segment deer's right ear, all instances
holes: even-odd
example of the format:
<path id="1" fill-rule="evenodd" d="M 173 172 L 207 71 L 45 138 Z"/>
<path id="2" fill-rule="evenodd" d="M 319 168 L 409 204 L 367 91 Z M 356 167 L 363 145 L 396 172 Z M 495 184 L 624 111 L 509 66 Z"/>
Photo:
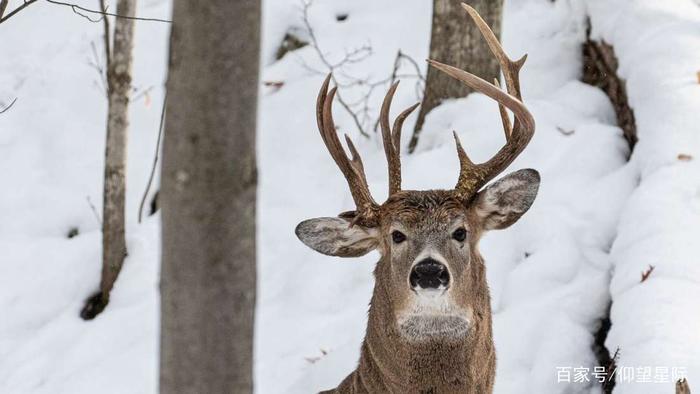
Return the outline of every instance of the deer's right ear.
<path id="1" fill-rule="evenodd" d="M 377 247 L 379 239 L 377 229 L 373 228 L 364 227 L 357 224 L 350 226 L 350 222 L 344 219 L 335 217 L 323 217 L 306 220 L 302 222 L 296 227 L 295 232 L 298 238 L 306 245 L 316 251 L 326 255 L 342 257 L 356 257 L 364 255 Z"/>

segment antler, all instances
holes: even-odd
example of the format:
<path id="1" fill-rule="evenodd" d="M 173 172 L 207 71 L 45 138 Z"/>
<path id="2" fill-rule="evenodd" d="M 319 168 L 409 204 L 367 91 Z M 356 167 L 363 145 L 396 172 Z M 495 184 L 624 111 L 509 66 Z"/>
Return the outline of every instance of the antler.
<path id="1" fill-rule="evenodd" d="M 345 134 L 346 141 L 353 159 L 349 159 L 338 138 L 332 115 L 332 104 L 337 88 L 333 88 L 328 92 L 331 75 L 329 74 L 324 81 L 318 95 L 316 110 L 318 127 L 322 138 L 329 152 L 346 179 L 356 206 L 356 212 L 344 216 L 353 216 L 352 224 L 359 223 L 369 226 L 377 225 L 379 206 L 372 197 L 368 186 L 361 158 L 350 138 Z M 401 190 L 400 142 L 402 125 L 406 118 L 420 103 L 415 104 L 398 115 L 393 124 L 393 129 L 389 125 L 389 115 L 391 103 L 399 82 L 397 81 L 391 87 L 385 96 L 380 115 L 380 122 L 382 130 L 383 144 L 388 163 L 389 181 L 389 196 Z"/>
<path id="2" fill-rule="evenodd" d="M 404 121 L 417 107 L 421 103 L 417 103 L 403 111 L 395 120 L 392 129 L 389 124 L 389 113 L 394 94 L 400 82 L 396 81 L 390 88 L 385 97 L 381 108 L 380 117 L 380 123 L 382 131 L 383 144 L 388 164 L 389 192 L 389 196 L 401 190 L 401 174 L 400 151 L 401 129 Z"/>
<path id="3" fill-rule="evenodd" d="M 356 205 L 356 211 L 352 223 L 360 223 L 375 226 L 379 207 L 370 194 L 361 158 L 350 138 L 346 135 L 347 144 L 352 156 L 352 160 L 349 159 L 338 138 L 332 115 L 332 104 L 337 88 L 333 88 L 328 92 L 331 75 L 330 73 L 324 81 L 318 96 L 316 110 L 318 127 L 325 145 L 347 181 L 351 194 Z"/>
<path id="4" fill-rule="evenodd" d="M 519 80 L 519 71 L 525 62 L 527 55 L 516 61 L 512 61 L 505 53 L 493 32 L 475 10 L 462 2 L 463 7 L 474 21 L 485 39 L 491 51 L 499 62 L 505 78 L 507 93 L 501 90 L 496 82 L 495 86 L 474 75 L 454 67 L 432 60 L 428 60 L 429 64 L 441 71 L 497 101 L 506 138 L 506 144 L 489 160 L 481 164 L 474 164 L 463 149 L 456 133 L 454 134 L 460 163 L 460 175 L 454 191 L 463 199 L 468 199 L 487 183 L 510 165 L 528 144 L 534 132 L 535 126 L 534 118 L 522 102 Z M 514 114 L 514 121 L 512 127 L 505 108 L 511 110 Z"/>

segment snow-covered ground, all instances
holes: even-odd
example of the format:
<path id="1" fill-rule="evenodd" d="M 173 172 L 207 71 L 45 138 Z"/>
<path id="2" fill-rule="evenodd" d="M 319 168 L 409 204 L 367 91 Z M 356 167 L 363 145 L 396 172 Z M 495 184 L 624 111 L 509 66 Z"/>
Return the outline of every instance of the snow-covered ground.
<path id="1" fill-rule="evenodd" d="M 673 373 L 687 373 L 692 383 L 700 380 L 700 245 L 700 125 L 697 121 L 700 89 L 695 73 L 700 69 L 700 7 L 692 1 L 508 0 L 504 12 L 503 46 L 514 57 L 529 53 L 522 77 L 524 100 L 537 120 L 537 131 L 527 150 L 510 168 L 536 167 L 542 175 L 542 189 L 532 209 L 511 229 L 486 235 L 481 245 L 493 298 L 494 332 L 498 355 L 496 393 L 598 393 L 596 382 L 573 382 L 573 368 L 598 366 L 592 349 L 593 335 L 612 300 L 612 329 L 605 345 L 612 350 L 620 348 L 619 366 L 651 369 L 653 382 L 659 366 L 669 369 L 664 383 L 623 382 L 620 374 L 616 393 L 670 393 Z M 100 228 L 86 197 L 100 210 L 106 100 L 97 74 L 90 66 L 93 41 L 101 54 L 101 25 L 88 22 L 65 8 L 38 2 L 0 27 L 0 104 L 19 97 L 13 108 L 0 116 L 0 350 L 0 393 L 155 393 L 157 385 L 159 215 L 137 224 L 137 210 L 155 147 L 165 75 L 168 25 L 138 22 L 134 85 L 142 90 L 152 88 L 132 105 L 127 204 L 129 255 L 107 311 L 88 324 L 78 318 L 80 307 L 99 282 Z M 353 206 L 344 181 L 321 142 L 314 120 L 315 97 L 323 77 L 309 70 L 325 68 L 312 48 L 304 47 L 275 62 L 274 53 L 286 31 L 303 29 L 300 0 L 269 0 L 264 3 L 262 81 L 284 82 L 280 89 L 262 87 L 259 111 L 259 285 L 256 339 L 256 390 L 261 393 L 308 393 L 335 386 L 356 364 L 373 283 L 372 271 L 377 255 L 343 260 L 318 255 L 298 242 L 292 231 L 298 222 L 309 217 L 334 215 Z M 372 55 L 343 69 L 347 74 L 379 80 L 389 76 L 398 49 L 415 59 L 424 73 L 428 50 L 431 10 L 429 1 L 316 0 L 309 9 L 309 19 L 324 54 L 333 62 L 356 48 L 371 44 Z M 495 103 L 478 93 L 445 103 L 428 116 L 417 152 L 403 157 L 404 188 L 451 188 L 457 179 L 458 163 L 450 131 L 456 130 L 474 160 L 488 159 L 504 142 Z M 588 12 L 594 26 L 592 34 L 614 44 L 636 118 L 640 140 L 631 158 L 609 102 L 600 90 L 578 82 Z M 361 138 L 348 115 L 335 105 L 338 128 L 352 135 L 363 155 L 371 189 L 379 201 L 386 195 L 386 163 L 377 138 Z M 416 101 L 413 79 L 404 79 L 394 101 L 394 114 Z M 170 5 L 164 0 L 146 0 L 140 3 L 140 16 L 168 17 Z M 370 96 L 371 116 L 376 116 L 386 85 Z M 344 89 L 349 100 L 362 96 L 363 87 Z M 557 382 L 558 372 L 571 368 L 571 382 Z M 647 281 L 640 283 L 640 275 L 650 264 L 656 267 Z M 400 74 L 412 74 L 412 67 L 403 62 Z M 65 237 L 72 227 L 80 229 L 77 238 Z M 412 130 L 415 115 L 407 120 L 404 130 Z M 678 160 L 679 153 L 694 157 L 688 161 Z"/>
<path id="2" fill-rule="evenodd" d="M 692 389 L 700 386 L 700 242 L 700 125 L 698 118 L 700 101 L 700 43 L 700 6 L 690 1 L 596 1 L 588 1 L 594 28 L 592 34 L 614 44 L 620 64 L 619 74 L 627 80 L 629 100 L 635 111 L 639 140 L 629 166 L 639 184 L 618 214 L 620 218 L 610 256 L 613 267 L 612 280 L 609 287 L 613 302 L 611 317 L 613 324 L 606 344 L 610 349 L 620 348 L 620 366 L 652 369 L 652 374 L 662 373 L 666 367 L 672 375 L 674 368 L 687 371 Z M 636 377 L 630 382 L 618 379 L 617 393 L 664 392 L 664 388 L 639 381 L 639 370 Z M 640 285 L 640 272 L 647 270 L 650 265 L 655 267 L 649 279 Z"/>

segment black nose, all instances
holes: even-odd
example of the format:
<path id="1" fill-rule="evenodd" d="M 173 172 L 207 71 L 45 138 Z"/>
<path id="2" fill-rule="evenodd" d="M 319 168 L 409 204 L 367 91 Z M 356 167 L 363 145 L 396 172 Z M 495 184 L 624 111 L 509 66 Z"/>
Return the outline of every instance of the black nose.
<path id="1" fill-rule="evenodd" d="M 446 287 L 449 283 L 450 277 L 447 268 L 441 263 L 431 258 L 427 258 L 415 265 L 410 274 L 410 283 L 412 288 L 419 286 L 425 289 L 429 288 L 436 289 L 442 285 Z"/>

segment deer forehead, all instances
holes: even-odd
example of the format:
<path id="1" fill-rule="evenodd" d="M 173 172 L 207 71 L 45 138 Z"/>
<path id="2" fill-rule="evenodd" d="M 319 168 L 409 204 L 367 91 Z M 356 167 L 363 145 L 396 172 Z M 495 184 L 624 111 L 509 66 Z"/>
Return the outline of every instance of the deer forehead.
<path id="1" fill-rule="evenodd" d="M 399 226 L 406 230 L 424 229 L 443 230 L 448 228 L 461 218 L 466 219 L 466 207 L 451 191 L 439 190 L 430 190 L 426 191 L 402 191 L 395 194 L 382 205 L 381 210 L 383 221 L 387 230 Z"/>

